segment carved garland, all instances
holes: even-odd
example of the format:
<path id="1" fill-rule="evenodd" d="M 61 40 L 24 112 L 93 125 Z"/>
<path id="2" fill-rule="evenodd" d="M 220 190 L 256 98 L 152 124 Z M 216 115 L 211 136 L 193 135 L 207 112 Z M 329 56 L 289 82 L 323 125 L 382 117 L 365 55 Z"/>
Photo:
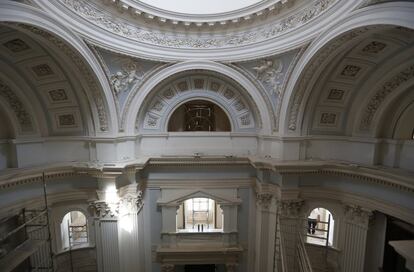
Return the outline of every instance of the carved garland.
<path id="1" fill-rule="evenodd" d="M 386 81 L 370 100 L 366 106 L 364 112 L 363 117 L 360 123 L 360 130 L 366 130 L 370 128 L 373 119 L 377 111 L 381 105 L 385 100 L 389 94 L 390 94 L 401 85 L 409 80 L 414 78 L 414 65 L 393 76 L 390 80 Z"/>
<path id="2" fill-rule="evenodd" d="M 335 4 L 338 0 L 317 0 L 310 6 L 297 13 L 265 27 L 258 31 L 245 32 L 233 35 L 227 35 L 221 38 L 193 38 L 185 36 L 179 37 L 154 32 L 143 29 L 119 19 L 115 19 L 112 15 L 106 13 L 91 5 L 88 1 L 82 0 L 59 0 L 66 6 L 74 12 L 98 26 L 118 35 L 141 42 L 162 46 L 177 48 L 216 48 L 237 46 L 244 45 L 277 37 L 287 32 L 297 28 L 311 21 L 319 16 Z"/>
<path id="3" fill-rule="evenodd" d="M 108 129 L 107 112 L 106 114 L 104 100 L 102 97 L 100 89 L 96 83 L 96 80 L 93 74 L 90 70 L 88 66 L 83 59 L 79 57 L 78 53 L 70 47 L 63 41 L 55 36 L 36 27 L 23 24 L 16 24 L 20 27 L 30 31 L 35 34 L 40 36 L 53 44 L 69 57 L 74 63 L 78 68 L 80 73 L 84 76 L 89 87 L 93 94 L 98 113 L 100 128 L 101 131 L 107 131 Z"/>

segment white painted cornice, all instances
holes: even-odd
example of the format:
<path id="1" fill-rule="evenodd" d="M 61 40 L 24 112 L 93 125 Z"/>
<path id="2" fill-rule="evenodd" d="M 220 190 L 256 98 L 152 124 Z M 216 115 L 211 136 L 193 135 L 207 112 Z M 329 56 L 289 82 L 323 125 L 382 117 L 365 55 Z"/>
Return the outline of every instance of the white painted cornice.
<path id="1" fill-rule="evenodd" d="M 181 24 L 188 25 L 193 24 L 197 26 L 201 26 L 204 24 L 212 27 L 218 25 L 236 24 L 245 21 L 253 20 L 258 18 L 262 19 L 267 13 L 276 9 L 281 9 L 287 6 L 292 6 L 294 1 L 295 0 L 263 0 L 255 4 L 243 8 L 228 12 L 208 14 L 193 14 L 181 13 L 167 10 L 156 7 L 137 0 L 123 0 L 117 1 L 101 0 L 103 3 L 112 5 L 117 8 L 118 12 L 122 13 L 127 12 L 135 16 L 160 22 L 173 25 Z"/>
<path id="2" fill-rule="evenodd" d="M 36 3 L 43 9 L 71 27 L 91 43 L 103 48 L 141 58 L 165 61 L 179 61 L 193 59 L 206 59 L 230 62 L 253 59 L 285 52 L 304 45 L 318 35 L 322 30 L 327 29 L 334 23 L 347 16 L 348 13 L 359 6 L 362 0 L 342 1 L 325 1 L 308 7 L 296 14 L 282 19 L 276 17 L 274 22 L 266 24 L 260 28 L 236 32 L 227 29 L 225 33 L 214 35 L 210 32 L 201 37 L 199 32 L 182 34 L 169 32 L 165 30 L 159 31 L 142 29 L 138 26 L 114 19 L 116 16 L 101 15 L 99 10 L 77 4 L 74 7 L 70 1 L 66 2 L 72 5 L 69 9 L 58 1 L 37 0 Z"/>

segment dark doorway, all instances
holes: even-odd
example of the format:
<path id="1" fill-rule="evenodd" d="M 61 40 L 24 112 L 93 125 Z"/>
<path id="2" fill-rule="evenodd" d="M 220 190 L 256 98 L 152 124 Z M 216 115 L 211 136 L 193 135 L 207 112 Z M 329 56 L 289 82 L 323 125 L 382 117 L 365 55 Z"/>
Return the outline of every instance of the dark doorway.
<path id="1" fill-rule="evenodd" d="M 414 240 L 414 226 L 407 223 L 399 220 L 392 217 L 388 217 L 387 220 L 386 241 L 384 252 L 383 272 L 410 272 L 405 267 L 405 259 L 396 252 L 393 247 L 388 244 L 389 241 L 404 240 Z"/>
<path id="2" fill-rule="evenodd" d="M 184 267 L 184 271 L 187 272 L 215 272 L 216 270 L 216 265 L 212 264 L 210 265 L 185 265 Z"/>

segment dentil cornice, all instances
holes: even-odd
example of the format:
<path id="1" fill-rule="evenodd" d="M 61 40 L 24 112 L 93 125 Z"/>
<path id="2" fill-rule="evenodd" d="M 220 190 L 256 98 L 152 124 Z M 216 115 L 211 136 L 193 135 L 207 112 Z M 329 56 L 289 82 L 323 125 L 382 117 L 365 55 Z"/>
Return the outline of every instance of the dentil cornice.
<path id="1" fill-rule="evenodd" d="M 269 23 L 240 31 L 226 28 L 226 32 L 220 31 L 216 33 L 209 31 L 203 33 L 196 31 L 175 32 L 164 28 L 158 30 L 154 27 L 145 27 L 120 18 L 100 9 L 92 3 L 82 0 L 62 0 L 53 2 L 39 0 L 35 2 L 50 14 L 54 14 L 84 36 L 89 41 L 101 47 L 129 54 L 134 56 L 157 60 L 172 61 L 192 59 L 206 59 L 228 61 L 246 60 L 275 54 L 287 51 L 302 45 L 317 35 L 322 30 L 321 26 L 327 27 L 331 22 L 335 22 L 350 12 L 360 4 L 361 0 L 344 1 L 330 0 L 316 0 L 309 3 L 302 8 L 282 18 L 277 17 Z"/>

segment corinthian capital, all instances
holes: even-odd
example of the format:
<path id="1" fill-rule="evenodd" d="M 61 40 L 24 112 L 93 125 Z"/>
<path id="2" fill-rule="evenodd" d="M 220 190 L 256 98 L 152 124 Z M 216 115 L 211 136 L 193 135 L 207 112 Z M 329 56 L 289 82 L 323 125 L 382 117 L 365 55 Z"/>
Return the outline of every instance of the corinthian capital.
<path id="1" fill-rule="evenodd" d="M 280 207 L 281 215 L 285 217 L 299 217 L 300 215 L 300 213 L 304 203 L 302 200 L 287 200 L 285 201 L 281 201 L 280 203 Z"/>
<path id="2" fill-rule="evenodd" d="M 371 211 L 362 208 L 362 207 L 354 205 L 346 205 L 345 208 L 345 217 L 347 222 L 357 225 L 359 225 L 362 227 L 368 227 L 369 220 L 372 213 Z"/>
<path id="3" fill-rule="evenodd" d="M 257 193 L 256 195 L 257 205 L 258 205 L 265 209 L 269 209 L 270 206 L 272 202 L 272 200 L 274 196 L 272 193 L 264 192 L 266 193 Z"/>
<path id="4" fill-rule="evenodd" d="M 114 218 L 118 216 L 118 203 L 114 203 L 110 204 L 102 200 L 98 200 L 89 203 L 89 207 L 91 211 L 91 212 L 94 216 L 102 219 L 105 218 Z"/>

